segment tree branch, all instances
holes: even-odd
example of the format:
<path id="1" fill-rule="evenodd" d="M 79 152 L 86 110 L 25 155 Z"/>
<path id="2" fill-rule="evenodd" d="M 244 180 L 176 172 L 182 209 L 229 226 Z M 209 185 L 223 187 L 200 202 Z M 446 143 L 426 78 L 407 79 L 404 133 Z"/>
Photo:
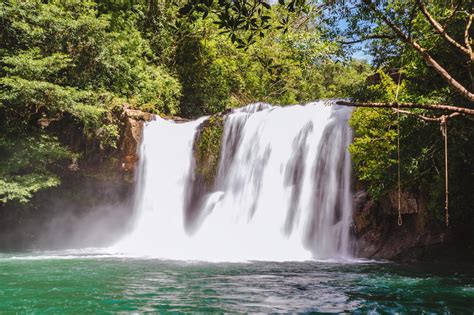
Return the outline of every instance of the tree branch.
<path id="1" fill-rule="evenodd" d="M 418 118 L 425 121 L 430 122 L 438 121 L 438 118 L 428 117 L 421 115 L 416 114 L 409 111 L 396 109 L 397 108 L 392 108 L 393 111 L 397 113 L 401 113 L 417 117 Z"/>
<path id="2" fill-rule="evenodd" d="M 307 14 L 306 16 L 299 20 L 297 25 L 295 27 L 296 30 L 298 30 L 304 25 L 306 25 L 310 18 L 309 14 L 308 16 Z M 296 24 L 296 21 L 295 22 Z"/>
<path id="3" fill-rule="evenodd" d="M 471 9 L 471 13 L 469 16 L 468 22 L 466 26 L 464 34 L 464 38 L 465 44 L 467 48 L 471 58 L 471 62 L 474 61 L 474 56 L 471 44 L 471 42 L 469 34 L 470 29 L 473 22 L 474 16 L 474 12 L 473 14 Z"/>
<path id="4" fill-rule="evenodd" d="M 474 94 L 466 88 L 449 74 L 427 51 L 426 49 L 421 46 L 411 37 L 406 35 L 403 31 L 381 12 L 376 7 L 370 0 L 362 0 L 369 8 L 371 10 L 382 19 L 382 21 L 388 25 L 404 42 L 410 45 L 422 55 L 423 59 L 430 65 L 434 68 L 434 70 L 446 80 L 450 86 L 457 90 L 461 95 L 470 101 L 474 103 Z"/>
<path id="5" fill-rule="evenodd" d="M 448 35 L 445 29 L 431 16 L 424 4 L 422 0 L 416 0 L 416 2 L 421 11 L 430 24 L 431 24 L 438 34 L 439 34 L 449 43 L 454 47 L 463 53 L 467 55 L 471 62 L 474 61 L 474 56 L 469 49 L 469 44 L 465 47 L 461 44 Z M 472 20 L 470 19 L 468 23 L 468 27 L 466 29 L 466 34 Z"/>
<path id="6" fill-rule="evenodd" d="M 439 117 L 429 117 L 413 113 L 409 111 L 396 109 L 397 108 L 392 108 L 393 111 L 409 115 L 414 116 L 422 120 L 429 122 L 441 122 L 443 118 L 443 116 Z M 451 118 L 462 114 L 459 113 L 459 112 L 455 112 L 446 117 Z"/>
<path id="7" fill-rule="evenodd" d="M 439 110 L 446 111 L 454 113 L 458 113 L 471 116 L 474 116 L 474 109 L 471 109 L 463 107 L 458 107 L 449 105 L 441 104 L 426 104 L 408 103 L 386 102 L 388 103 L 370 102 L 355 102 L 341 101 L 337 101 L 336 104 L 345 106 L 360 107 L 383 108 L 396 108 L 394 109 L 403 108 L 412 108 L 432 110 Z"/>
<path id="8" fill-rule="evenodd" d="M 396 36 L 385 34 L 371 34 L 373 35 L 368 35 L 362 38 L 357 39 L 350 41 L 335 41 L 337 42 L 344 45 L 352 44 L 374 39 L 394 39 L 395 37 Z"/>

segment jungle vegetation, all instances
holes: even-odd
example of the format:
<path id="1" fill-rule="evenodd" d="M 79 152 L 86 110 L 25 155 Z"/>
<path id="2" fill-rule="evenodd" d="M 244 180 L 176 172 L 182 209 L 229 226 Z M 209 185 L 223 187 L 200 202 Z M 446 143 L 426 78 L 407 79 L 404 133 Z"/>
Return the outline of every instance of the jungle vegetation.
<path id="1" fill-rule="evenodd" d="M 16 201 L 27 202 L 36 191 L 60 184 L 60 178 L 57 174 L 70 160 L 79 158 L 83 152 L 72 152 L 60 138 L 64 130 L 51 130 L 50 125 L 57 121 L 66 120 L 78 125 L 85 137 L 97 142 L 100 149 L 114 148 L 120 133 L 113 113 L 125 104 L 129 107 L 155 113 L 191 118 L 220 112 L 230 107 L 240 106 L 255 101 L 262 101 L 280 104 L 304 103 L 319 98 L 348 96 L 362 85 L 370 68 L 366 62 L 349 59 L 337 43 L 324 39 L 322 30 L 314 26 L 296 27 L 284 34 L 276 28 L 267 32 L 245 50 L 234 44 L 218 26 L 219 17 L 214 14 L 201 18 L 179 15 L 183 4 L 166 1 L 139 1 L 134 3 L 115 1 L 3 1 L 0 5 L 1 44 L 0 55 L 0 154 L 0 202 Z"/>

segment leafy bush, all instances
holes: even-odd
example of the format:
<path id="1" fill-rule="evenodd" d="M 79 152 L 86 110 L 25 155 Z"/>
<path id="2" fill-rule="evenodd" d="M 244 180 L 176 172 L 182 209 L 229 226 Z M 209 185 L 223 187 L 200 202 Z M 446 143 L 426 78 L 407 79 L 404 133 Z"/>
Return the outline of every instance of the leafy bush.
<path id="1" fill-rule="evenodd" d="M 0 160 L 0 203 L 15 200 L 25 204 L 36 191 L 58 185 L 60 181 L 59 177 L 52 171 L 60 166 L 59 163 L 65 159 L 69 159 L 76 156 L 59 144 L 56 138 L 46 134 L 43 133 L 32 136 L 20 137 L 8 137 L 3 134 L 0 137 L 0 155 L 3 157 Z"/>

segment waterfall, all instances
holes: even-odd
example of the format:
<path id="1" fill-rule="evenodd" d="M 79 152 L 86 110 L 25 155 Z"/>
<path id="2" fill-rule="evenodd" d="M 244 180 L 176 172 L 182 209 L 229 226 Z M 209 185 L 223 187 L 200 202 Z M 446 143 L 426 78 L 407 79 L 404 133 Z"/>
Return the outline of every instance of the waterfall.
<path id="1" fill-rule="evenodd" d="M 351 109 L 320 101 L 303 106 L 299 105 L 282 107 L 259 103 L 234 110 L 225 117 L 218 170 L 212 189 L 207 191 L 198 187 L 200 181 L 194 181 L 193 146 L 199 127 L 206 118 L 186 123 L 176 123 L 159 118 L 146 124 L 141 145 L 135 218 L 130 232 L 113 247 L 114 251 L 128 255 L 145 256 L 169 259 L 221 261 L 263 260 L 290 261 L 313 259 L 328 259 L 350 257 L 351 193 L 351 167 L 348 149 L 352 136 L 348 123 Z M 201 193 L 199 203 L 189 200 L 192 188 Z M 192 230 L 185 222 L 190 220 L 195 221 Z"/>

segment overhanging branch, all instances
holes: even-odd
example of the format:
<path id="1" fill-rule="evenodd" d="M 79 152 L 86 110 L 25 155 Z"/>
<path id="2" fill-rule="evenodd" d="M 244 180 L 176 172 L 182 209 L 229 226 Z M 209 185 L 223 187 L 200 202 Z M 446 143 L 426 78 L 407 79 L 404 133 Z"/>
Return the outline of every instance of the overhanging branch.
<path id="1" fill-rule="evenodd" d="M 463 107 L 458 107 L 449 105 L 441 104 L 428 104 L 408 103 L 386 102 L 388 103 L 368 102 L 355 102 L 341 101 L 337 101 L 336 104 L 345 106 L 360 107 L 383 108 L 396 108 L 394 109 L 403 108 L 438 110 L 445 111 L 453 113 L 458 113 L 474 117 L 474 109 L 471 109 Z"/>

